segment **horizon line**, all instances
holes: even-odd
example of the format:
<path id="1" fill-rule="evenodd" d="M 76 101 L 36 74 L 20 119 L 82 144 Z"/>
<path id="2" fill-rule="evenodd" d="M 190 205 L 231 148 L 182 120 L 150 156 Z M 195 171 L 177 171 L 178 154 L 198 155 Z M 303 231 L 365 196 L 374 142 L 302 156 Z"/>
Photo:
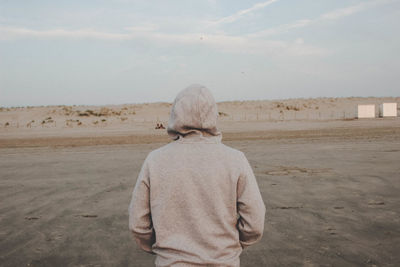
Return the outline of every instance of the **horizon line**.
<path id="1" fill-rule="evenodd" d="M 230 100 L 216 101 L 217 104 L 223 103 L 242 102 L 247 102 L 276 101 L 300 100 L 315 99 L 335 99 L 358 98 L 400 98 L 400 94 L 399 96 L 347 96 L 333 97 L 329 96 L 313 97 L 304 97 L 284 98 L 262 99 L 256 99 L 234 100 Z M 112 106 L 135 105 L 158 104 L 171 104 L 174 102 L 162 101 L 155 101 L 153 102 L 134 102 L 130 103 L 108 104 L 61 104 L 39 105 L 32 105 L 12 106 L 8 106 L 0 105 L 0 109 L 9 108 L 13 109 L 20 108 L 28 108 L 49 107 L 65 107 L 72 106 L 70 107 L 89 106 L 95 106 L 99 107 L 108 106 Z"/>

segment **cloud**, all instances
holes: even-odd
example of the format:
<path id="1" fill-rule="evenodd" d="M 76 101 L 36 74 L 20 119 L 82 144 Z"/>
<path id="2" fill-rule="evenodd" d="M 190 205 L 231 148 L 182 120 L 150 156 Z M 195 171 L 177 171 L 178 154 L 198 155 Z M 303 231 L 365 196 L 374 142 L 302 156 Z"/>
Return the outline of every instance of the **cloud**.
<path id="1" fill-rule="evenodd" d="M 366 9 L 394 2 L 399 0 L 373 0 L 369 1 L 359 3 L 359 4 L 343 8 L 337 9 L 333 11 L 323 14 L 314 19 L 306 19 L 298 20 L 292 23 L 284 24 L 279 26 L 254 33 L 247 35 L 250 37 L 264 37 L 270 35 L 282 33 L 287 32 L 294 29 L 301 28 L 317 23 L 329 20 L 335 20 L 339 19 L 343 17 L 349 16 L 362 11 Z"/>
<path id="2" fill-rule="evenodd" d="M 352 6 L 339 9 L 333 11 L 322 15 L 319 18 L 319 20 L 334 20 L 357 13 L 363 10 L 377 6 L 387 4 L 395 1 L 397 0 L 375 0 L 371 1 L 365 1 L 359 4 Z"/>
<path id="3" fill-rule="evenodd" d="M 153 24 L 142 24 L 142 25 L 127 27 L 124 29 L 133 32 L 151 32 L 156 31 L 159 27 L 157 25 Z"/>
<path id="4" fill-rule="evenodd" d="M 215 26 L 221 24 L 230 23 L 234 22 L 238 20 L 244 16 L 252 13 L 257 10 L 262 9 L 280 0 L 270 0 L 264 2 L 258 3 L 247 9 L 244 9 L 239 11 L 234 14 L 224 17 L 214 21 L 209 22 L 210 25 Z"/>
<path id="5" fill-rule="evenodd" d="M 133 27 L 125 28 L 130 31 L 122 33 L 117 33 L 103 32 L 90 29 L 68 30 L 64 29 L 44 30 L 35 30 L 26 28 L 8 27 L 0 27 L 0 35 L 2 40 L 12 40 L 24 38 L 49 39 L 57 39 L 61 38 L 68 39 L 93 39 L 109 41 L 146 40 L 152 42 L 157 45 L 196 45 L 209 47 L 223 52 L 247 54 L 253 54 L 273 56 L 278 55 L 305 56 L 303 55 L 324 55 L 328 51 L 305 44 L 301 38 L 293 42 L 289 42 L 276 40 L 265 40 L 255 39 L 244 36 L 234 36 L 222 34 L 203 34 L 197 33 L 175 34 L 156 32 L 154 27 Z"/>
<path id="6" fill-rule="evenodd" d="M 78 39 L 87 38 L 91 39 L 114 40 L 125 40 L 129 39 L 129 35 L 125 34 L 113 33 L 101 32 L 90 29 L 68 30 L 63 29 L 45 30 L 40 31 L 26 28 L 14 27 L 8 27 L 0 26 L 0 40 L 9 40 L 21 38 L 42 38 L 40 39 L 63 38 Z"/>

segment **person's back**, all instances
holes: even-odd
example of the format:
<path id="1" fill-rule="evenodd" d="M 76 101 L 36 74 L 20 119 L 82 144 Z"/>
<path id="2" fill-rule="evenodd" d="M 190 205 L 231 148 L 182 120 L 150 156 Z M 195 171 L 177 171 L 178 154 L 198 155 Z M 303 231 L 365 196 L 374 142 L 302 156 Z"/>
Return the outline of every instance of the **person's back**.
<path id="1" fill-rule="evenodd" d="M 175 141 L 151 152 L 144 163 L 134 190 L 129 211 L 129 226 L 135 237 L 138 244 L 145 250 L 157 254 L 156 266 L 239 266 L 239 256 L 243 248 L 254 243 L 260 239 L 263 233 L 265 209 L 252 169 L 243 153 L 221 143 L 221 136 L 216 127 L 217 112 L 215 102 L 207 89 L 200 86 L 193 86 L 178 94 L 172 110 L 168 131 Z"/>

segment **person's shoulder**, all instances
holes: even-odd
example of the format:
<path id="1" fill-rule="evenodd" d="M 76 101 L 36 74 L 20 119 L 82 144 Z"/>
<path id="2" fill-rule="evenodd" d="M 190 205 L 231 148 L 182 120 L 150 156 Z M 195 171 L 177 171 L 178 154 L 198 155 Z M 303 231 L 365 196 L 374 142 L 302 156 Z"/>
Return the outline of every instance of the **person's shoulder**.
<path id="1" fill-rule="evenodd" d="M 240 159 L 244 159 L 242 158 L 246 156 L 244 154 L 243 152 L 239 150 L 229 146 L 222 143 L 221 144 L 221 148 L 227 153 L 233 157 Z"/>
<path id="2" fill-rule="evenodd" d="M 169 151 L 171 148 L 172 142 L 171 142 L 151 151 L 147 156 L 147 159 L 145 160 L 152 160 L 169 153 Z"/>

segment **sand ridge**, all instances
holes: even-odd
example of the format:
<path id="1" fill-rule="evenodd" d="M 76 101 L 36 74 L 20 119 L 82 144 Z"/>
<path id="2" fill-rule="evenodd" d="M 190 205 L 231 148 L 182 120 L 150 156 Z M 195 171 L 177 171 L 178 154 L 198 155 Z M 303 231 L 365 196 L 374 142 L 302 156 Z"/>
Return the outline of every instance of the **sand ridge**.
<path id="1" fill-rule="evenodd" d="M 45 139 L 49 140 L 49 145 L 67 145 L 130 144 L 156 142 L 164 142 L 168 140 L 165 130 L 155 128 L 158 123 L 162 123 L 166 127 L 168 123 L 169 114 L 171 107 L 171 103 L 152 103 L 148 104 L 117 105 L 103 106 L 60 106 L 0 108 L 0 147 L 22 146 L 31 144 L 33 146 L 46 145 Z M 378 119 L 366 121 L 360 120 L 355 120 L 357 104 L 364 103 L 379 104 L 385 102 L 396 102 L 400 107 L 400 97 L 388 97 L 384 98 L 328 98 L 306 99 L 292 99 L 276 101 L 238 101 L 218 103 L 219 114 L 218 126 L 223 133 L 226 140 L 234 140 L 240 138 L 265 138 L 275 134 L 280 135 L 275 131 L 284 131 L 313 130 L 329 128 L 359 128 L 398 127 L 398 121 L 394 118 L 393 123 L 388 119 L 382 120 Z M 295 134 L 303 137 L 302 131 Z"/>

